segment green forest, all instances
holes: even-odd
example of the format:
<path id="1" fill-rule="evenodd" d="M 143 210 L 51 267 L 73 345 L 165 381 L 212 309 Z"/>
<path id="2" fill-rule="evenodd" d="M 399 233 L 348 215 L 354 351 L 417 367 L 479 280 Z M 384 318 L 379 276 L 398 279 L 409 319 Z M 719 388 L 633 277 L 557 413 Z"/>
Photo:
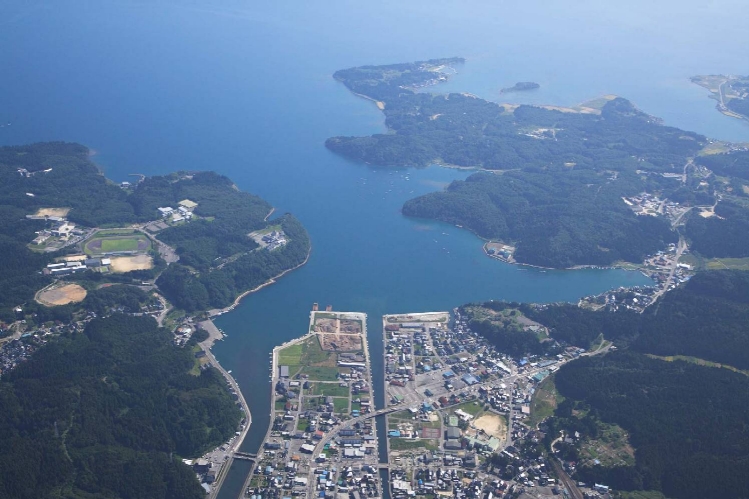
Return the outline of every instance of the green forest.
<path id="1" fill-rule="evenodd" d="M 691 251 L 704 258 L 742 258 L 749 257 L 749 204 L 746 199 L 749 195 L 749 151 L 734 151 L 734 152 L 699 156 L 695 158 L 695 163 L 710 170 L 721 181 L 715 183 L 721 191 L 721 199 L 715 204 L 714 215 L 706 218 L 693 213 L 689 216 L 683 232 L 689 241 Z"/>
<path id="2" fill-rule="evenodd" d="M 386 124 L 393 133 L 362 137 L 332 137 L 325 143 L 331 150 L 356 160 L 382 165 L 423 166 L 439 161 L 460 166 L 482 167 L 486 169 L 545 168 L 572 162 L 582 168 L 622 170 L 626 168 L 669 172 L 681 169 L 687 157 L 701 150 L 705 140 L 703 136 L 658 124 L 657 120 L 638 110 L 626 99 L 616 98 L 603 105 L 600 115 L 563 112 L 530 106 L 520 106 L 513 110 L 470 95 L 454 93 L 445 95 L 417 92 L 409 86 L 435 79 L 435 73 L 431 70 L 435 65 L 460 63 L 460 59 L 444 59 L 386 66 L 364 66 L 335 72 L 334 77 L 352 91 L 385 103 Z"/>
<path id="3" fill-rule="evenodd" d="M 514 319 L 520 314 L 518 308 L 521 304 L 495 301 L 478 304 L 465 305 L 459 308 L 461 316 L 467 318 L 470 329 L 488 340 L 490 344 L 502 352 L 516 358 L 522 357 L 528 354 L 543 354 L 548 352 L 551 343 L 541 343 L 535 334 L 527 331 Z M 495 315 L 485 314 L 483 309 L 499 313 Z"/>
<path id="4" fill-rule="evenodd" d="M 280 225 L 288 238 L 288 243 L 281 248 L 272 251 L 260 250 L 243 253 L 218 267 L 198 267 L 199 271 L 192 269 L 180 262 L 170 265 L 161 275 L 157 281 L 159 288 L 170 301 L 183 310 L 193 311 L 227 307 L 240 293 L 254 288 L 285 271 L 301 264 L 306 260 L 310 250 L 310 243 L 306 231 L 299 221 L 289 213 L 272 222 Z M 217 246 L 221 240 L 214 240 Z"/>
<path id="5" fill-rule="evenodd" d="M 708 168 L 717 175 L 727 177 L 737 177 L 742 179 L 749 180 L 749 151 L 739 151 L 728 154 L 716 154 L 699 156 L 694 160 L 697 164 Z"/>
<path id="6" fill-rule="evenodd" d="M 603 483 L 622 490 L 657 490 L 674 499 L 718 499 L 749 496 L 749 435 L 746 430 L 749 423 L 749 378 L 745 375 L 722 369 L 700 366 L 680 361 L 666 362 L 632 352 L 616 352 L 605 355 L 583 358 L 563 366 L 556 375 L 556 387 L 567 400 L 557 408 L 555 416 L 548 422 L 550 434 L 558 434 L 559 429 L 578 431 L 583 438 L 596 438 L 591 432 L 597 419 L 617 424 L 626 430 L 636 451 L 636 465 L 608 468 L 594 465 L 578 467 L 577 478 L 588 482 Z"/>
<path id="7" fill-rule="evenodd" d="M 622 201 L 620 197 L 634 195 L 645 189 L 644 183 L 633 174 L 623 173 L 614 181 L 610 176 L 588 170 L 573 169 L 554 173 L 508 172 L 503 174 L 477 173 L 462 181 L 454 181 L 445 191 L 432 193 L 407 201 L 403 207 L 403 213 L 408 216 L 437 219 L 469 228 L 483 238 L 517 242 L 514 258 L 519 262 L 547 267 L 564 268 L 582 264 L 607 265 L 620 260 L 636 262 L 678 239 L 667 221 L 661 218 L 635 215 Z"/>
<path id="8" fill-rule="evenodd" d="M 403 77 L 433 79 L 432 60 L 405 65 L 367 66 L 339 71 L 333 76 L 354 92 L 382 101 L 389 133 L 363 137 L 332 137 L 325 142 L 330 150 L 358 161 L 385 166 L 424 166 L 437 163 L 479 168 L 502 173 L 498 175 L 474 174 L 465 181 L 453 182 L 445 192 L 432 193 L 406 202 L 402 212 L 408 216 L 431 218 L 467 227 L 482 237 L 497 239 L 517 245 L 516 261 L 555 268 L 585 264 L 606 265 L 622 260 L 637 261 L 676 239 L 665 220 L 634 216 L 620 198 L 654 190 L 688 203 L 712 201 L 709 185 L 682 187 L 678 181 L 661 175 L 680 173 L 689 159 L 707 143 L 701 135 L 661 125 L 658 120 L 638 110 L 623 97 L 597 103 L 600 113 L 565 112 L 526 105 L 508 108 L 467 94 L 442 95 L 419 92 L 402 82 Z"/>
<path id="9" fill-rule="evenodd" d="M 32 357 L 0 380 L 0 467 L 0 497 L 27 498 L 51 497 L 100 499 L 116 497 L 129 498 L 202 499 L 205 495 L 193 472 L 181 462 L 181 458 L 196 456 L 226 440 L 235 430 L 242 415 L 226 389 L 225 382 L 219 372 L 209 367 L 197 376 L 188 374 L 195 361 L 191 348 L 180 349 L 173 346 L 171 332 L 158 328 L 154 319 L 121 315 L 91 321 L 83 333 L 64 336 L 52 341 Z"/>

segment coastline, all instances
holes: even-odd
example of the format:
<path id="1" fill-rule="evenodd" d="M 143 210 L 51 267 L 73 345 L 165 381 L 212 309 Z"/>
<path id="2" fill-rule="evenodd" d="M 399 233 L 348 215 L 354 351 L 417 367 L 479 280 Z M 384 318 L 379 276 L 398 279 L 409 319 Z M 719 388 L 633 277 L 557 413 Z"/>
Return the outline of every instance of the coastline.
<path id="1" fill-rule="evenodd" d="M 614 264 L 610 265 L 575 265 L 570 267 L 562 268 L 547 267 L 515 261 L 508 261 L 507 259 L 494 255 L 488 253 L 487 248 L 488 243 L 498 241 L 492 241 L 482 238 L 474 233 L 476 236 L 485 241 L 485 242 L 482 246 L 482 250 L 486 256 L 507 264 L 534 268 L 544 270 L 567 271 L 588 269 L 609 270 L 614 270 L 618 269 L 631 271 L 640 270 L 639 265 L 636 269 L 626 267 L 623 265 L 618 265 Z"/>
<path id="2" fill-rule="evenodd" d="M 265 287 L 274 283 L 279 279 L 288 273 L 301 267 L 307 263 L 311 254 L 312 248 L 311 243 L 308 252 L 304 260 L 294 267 L 288 269 L 270 278 L 263 283 L 252 289 L 245 291 L 238 296 L 231 305 L 222 309 L 215 309 L 208 311 L 209 319 L 231 311 L 238 306 L 243 298 L 252 293 L 256 292 Z"/>
<path id="3" fill-rule="evenodd" d="M 199 345 L 213 364 L 224 376 L 228 383 L 235 391 L 244 410 L 245 416 L 245 425 L 235 442 L 231 445 L 232 449 L 229 457 L 220 468 L 215 483 L 207 497 L 213 498 L 217 497 L 225 479 L 233 463 L 233 453 L 239 450 L 252 424 L 252 417 L 249 407 L 235 378 L 223 368 L 218 360 L 210 350 L 217 340 L 223 339 L 224 335 L 213 323 L 212 318 L 232 310 L 239 304 L 244 297 L 274 283 L 284 275 L 303 266 L 308 262 L 312 248 L 311 243 L 308 252 L 303 262 L 292 268 L 288 269 L 273 277 L 257 287 L 242 293 L 236 298 L 232 305 L 223 309 L 208 311 L 209 316 L 203 323 L 207 324 L 212 331 L 208 339 Z M 273 213 L 274 207 L 266 217 L 266 219 Z M 273 401 L 273 391 L 270 397 Z M 250 475 L 252 477 L 253 464 Z"/>
<path id="4" fill-rule="evenodd" d="M 379 110 L 384 110 L 385 108 L 385 104 L 383 101 L 379 101 L 371 97 L 358 93 L 352 91 L 351 93 L 357 96 L 373 102 L 374 102 Z"/>

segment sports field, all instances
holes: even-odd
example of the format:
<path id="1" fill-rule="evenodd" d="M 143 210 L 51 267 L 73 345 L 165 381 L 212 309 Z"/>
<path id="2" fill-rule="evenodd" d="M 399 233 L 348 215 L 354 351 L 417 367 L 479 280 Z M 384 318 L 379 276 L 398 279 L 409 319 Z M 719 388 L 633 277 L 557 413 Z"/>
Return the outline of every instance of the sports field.
<path id="1" fill-rule="evenodd" d="M 141 234 L 134 233 L 131 235 L 115 235 L 97 234 L 85 244 L 85 252 L 89 255 L 100 255 L 121 252 L 145 252 L 150 249 L 151 244 L 147 237 Z"/>
<path id="2" fill-rule="evenodd" d="M 115 239 L 105 239 L 101 241 L 101 248 L 102 252 L 127 251 L 133 251 L 138 249 L 138 240 L 130 238 L 124 238 L 122 239 L 119 238 Z"/>
<path id="3" fill-rule="evenodd" d="M 52 306 L 65 305 L 71 303 L 75 303 L 83 301 L 87 294 L 86 290 L 77 284 L 65 284 L 61 286 L 56 285 L 46 288 L 38 293 L 36 299 L 38 302 L 46 306 Z"/>

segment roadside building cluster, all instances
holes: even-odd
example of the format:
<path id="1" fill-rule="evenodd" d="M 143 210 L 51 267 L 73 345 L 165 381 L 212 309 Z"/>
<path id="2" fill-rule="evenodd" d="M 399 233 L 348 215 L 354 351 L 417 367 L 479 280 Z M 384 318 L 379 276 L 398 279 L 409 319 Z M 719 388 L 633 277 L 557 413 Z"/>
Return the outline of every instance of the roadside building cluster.
<path id="1" fill-rule="evenodd" d="M 528 426 L 532 398 L 539 383 L 565 363 L 583 353 L 579 348 L 558 345 L 548 356 L 515 358 L 499 352 L 472 329 L 456 308 L 452 321 L 444 320 L 449 314 L 413 314 L 407 322 L 402 316 L 386 316 L 383 322 L 385 349 L 385 378 L 388 403 L 399 410 L 387 415 L 388 431 L 390 483 L 393 497 L 414 497 L 439 495 L 459 498 L 516 497 L 526 489 L 546 487 L 550 497 L 556 482 L 543 462 L 534 464 L 524 456 L 523 443 L 540 439 L 538 432 Z M 493 465 L 497 455 L 502 455 L 517 468 L 513 474 Z M 529 334 L 539 333 L 542 326 L 528 321 Z"/>

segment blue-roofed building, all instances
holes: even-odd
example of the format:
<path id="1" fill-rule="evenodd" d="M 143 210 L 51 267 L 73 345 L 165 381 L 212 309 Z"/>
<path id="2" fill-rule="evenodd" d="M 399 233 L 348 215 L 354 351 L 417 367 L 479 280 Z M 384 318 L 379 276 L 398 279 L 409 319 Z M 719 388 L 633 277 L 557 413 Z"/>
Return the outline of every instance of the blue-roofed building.
<path id="1" fill-rule="evenodd" d="M 479 381 L 477 378 L 470 374 L 466 374 L 461 378 L 466 384 L 470 386 L 479 383 Z"/>
<path id="2" fill-rule="evenodd" d="M 449 371 L 445 371 L 442 375 L 446 380 L 455 376 L 454 372 L 451 370 L 447 370 Z"/>
<path id="3" fill-rule="evenodd" d="M 401 436 L 401 434 L 399 430 L 392 430 L 388 432 L 388 436 L 397 438 Z"/>
<path id="4" fill-rule="evenodd" d="M 521 368 L 522 367 L 528 364 L 528 361 L 525 357 L 518 362 L 518 364 Z"/>

